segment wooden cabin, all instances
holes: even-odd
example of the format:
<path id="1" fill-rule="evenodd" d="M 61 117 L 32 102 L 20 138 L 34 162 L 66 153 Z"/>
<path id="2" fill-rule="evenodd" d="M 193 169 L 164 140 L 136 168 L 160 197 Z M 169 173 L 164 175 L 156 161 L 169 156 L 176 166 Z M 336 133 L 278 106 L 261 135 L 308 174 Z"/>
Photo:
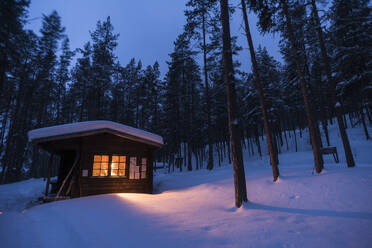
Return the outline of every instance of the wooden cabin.
<path id="1" fill-rule="evenodd" d="M 52 193 L 56 194 L 55 198 L 62 197 L 77 197 L 97 194 L 134 192 L 143 193 L 152 193 L 153 187 L 153 167 L 154 151 L 160 148 L 163 144 L 163 139 L 158 135 L 118 123 L 100 120 L 101 121 L 88 121 L 42 128 L 33 130 L 28 133 L 29 141 L 54 155 L 60 156 L 60 163 L 57 182 L 52 183 Z M 50 174 L 49 176 L 46 188 L 46 195 L 48 194 Z"/>

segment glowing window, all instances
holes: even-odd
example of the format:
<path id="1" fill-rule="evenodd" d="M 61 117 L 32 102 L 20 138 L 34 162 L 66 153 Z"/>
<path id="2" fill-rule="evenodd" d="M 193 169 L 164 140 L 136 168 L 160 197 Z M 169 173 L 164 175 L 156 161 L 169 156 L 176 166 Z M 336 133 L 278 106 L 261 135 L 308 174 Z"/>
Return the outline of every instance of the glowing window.
<path id="1" fill-rule="evenodd" d="M 108 176 L 108 175 L 109 155 L 94 155 L 93 164 L 93 169 L 92 176 Z"/>
<path id="2" fill-rule="evenodd" d="M 111 159 L 111 176 L 125 176 L 126 166 L 126 156 L 113 155 Z"/>
<path id="3" fill-rule="evenodd" d="M 127 160 L 127 156 L 121 155 L 94 155 L 93 158 L 93 163 L 92 176 L 95 177 L 109 177 L 107 176 L 116 177 L 123 177 L 127 176 L 126 170 L 127 168 L 126 164 Z"/>

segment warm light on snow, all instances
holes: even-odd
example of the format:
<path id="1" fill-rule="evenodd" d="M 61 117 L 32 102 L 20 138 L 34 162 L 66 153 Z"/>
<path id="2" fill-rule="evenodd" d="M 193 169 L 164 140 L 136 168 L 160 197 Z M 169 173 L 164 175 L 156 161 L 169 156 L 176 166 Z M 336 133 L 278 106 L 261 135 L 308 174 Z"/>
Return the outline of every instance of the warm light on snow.
<path id="1" fill-rule="evenodd" d="M 141 207 L 149 202 L 149 197 L 153 196 L 148 194 L 129 193 L 118 193 L 114 195 L 116 195 L 124 200 L 122 201 L 129 202 L 138 206 L 139 207 Z"/>
<path id="2" fill-rule="evenodd" d="M 28 208 L 31 200 L 42 194 L 45 189 L 45 182 L 41 179 L 34 179 L 7 185 L 0 185 L 0 208 L 3 212 L 0 216 L 0 233 L 1 247 L 54 247 L 58 248 L 73 247 L 160 247 L 164 248 L 201 247 L 240 247 L 369 247 L 372 242 L 372 186 L 372 163 L 370 155 L 372 143 L 363 139 L 363 129 L 348 129 L 351 144 L 354 149 L 357 166 L 351 169 L 347 168 L 336 124 L 330 129 L 331 140 L 336 140 L 340 158 L 340 164 L 336 164 L 331 156 L 325 158 L 325 171 L 320 174 L 312 174 L 313 158 L 308 139 L 302 139 L 299 144 L 300 152 L 285 152 L 279 155 L 281 176 L 278 182 L 272 182 L 272 174 L 268 155 L 262 159 L 254 158 L 245 161 L 247 183 L 248 203 L 238 210 L 234 205 L 234 194 L 232 168 L 226 164 L 211 171 L 202 170 L 190 172 L 167 174 L 156 174 L 154 181 L 155 194 L 126 193 L 99 195 L 45 204 Z M 21 212 L 26 207 L 27 211 Z"/>

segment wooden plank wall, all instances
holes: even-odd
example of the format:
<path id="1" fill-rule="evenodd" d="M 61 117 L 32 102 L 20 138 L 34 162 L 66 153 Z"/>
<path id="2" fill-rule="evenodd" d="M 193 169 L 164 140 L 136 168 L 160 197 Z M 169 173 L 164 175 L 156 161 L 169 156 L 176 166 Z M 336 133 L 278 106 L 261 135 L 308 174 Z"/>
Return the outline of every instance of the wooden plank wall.
<path id="1" fill-rule="evenodd" d="M 154 147 L 144 144 L 121 138 L 111 134 L 100 134 L 98 135 L 82 137 L 81 155 L 82 154 L 80 163 L 81 169 L 79 181 L 80 191 L 81 196 L 109 193 L 123 193 L 128 192 L 132 193 L 136 192 L 141 193 L 152 193 L 153 187 L 153 153 L 155 149 Z M 125 178 L 119 177 L 92 177 L 93 154 L 115 154 L 128 156 L 127 159 L 127 169 Z M 129 156 L 146 157 L 148 162 L 146 179 L 129 179 Z M 88 170 L 88 177 L 82 177 L 82 170 Z"/>

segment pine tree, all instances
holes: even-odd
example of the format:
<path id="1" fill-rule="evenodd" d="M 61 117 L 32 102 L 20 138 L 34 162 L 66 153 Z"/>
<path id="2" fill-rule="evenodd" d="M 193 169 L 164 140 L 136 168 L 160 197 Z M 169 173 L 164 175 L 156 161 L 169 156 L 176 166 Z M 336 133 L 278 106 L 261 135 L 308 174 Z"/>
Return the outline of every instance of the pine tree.
<path id="1" fill-rule="evenodd" d="M 204 75 L 205 93 L 205 97 L 207 117 L 207 127 L 208 149 L 208 160 L 207 169 L 212 170 L 214 166 L 213 155 L 213 145 L 212 132 L 213 134 L 211 119 L 211 104 L 208 75 L 207 56 L 208 51 L 207 48 L 207 42 L 206 42 L 210 19 L 209 14 L 211 8 L 215 7 L 217 1 L 213 0 L 191 0 L 185 5 L 191 9 L 184 11 L 187 18 L 186 30 L 191 33 L 191 36 L 195 37 L 199 41 L 201 41 L 200 47 L 202 51 L 203 55 L 203 67 Z"/>
<path id="2" fill-rule="evenodd" d="M 39 49 L 37 57 L 38 65 L 38 72 L 36 78 L 36 80 L 39 84 L 35 92 L 37 93 L 35 99 L 40 100 L 34 102 L 36 112 L 36 122 L 35 129 L 45 125 L 49 125 L 53 123 L 51 104 L 55 101 L 53 94 L 49 94 L 56 85 L 55 80 L 55 75 L 57 63 L 57 58 L 56 53 L 58 49 L 58 45 L 65 29 L 61 26 L 61 19 L 57 12 L 53 11 L 50 15 L 43 17 L 42 27 L 40 31 L 42 35 L 38 45 Z M 33 154 L 31 170 L 33 176 L 37 177 L 41 176 L 36 169 L 39 157 L 39 150 L 35 145 L 33 148 Z"/>
<path id="3" fill-rule="evenodd" d="M 2 163 L 2 171 L 0 174 L 0 183 L 4 182 L 7 168 L 12 166 L 6 163 L 7 158 L 4 154 L 4 148 L 6 149 L 11 142 L 13 137 L 9 136 L 11 129 L 14 118 L 19 118 L 14 113 L 14 108 L 18 103 L 14 104 L 15 96 L 19 96 L 15 99 L 21 100 L 21 96 L 20 92 L 24 90 L 25 82 L 25 74 L 28 74 L 29 64 L 23 63 L 26 59 L 31 65 L 30 57 L 34 50 L 35 44 L 28 45 L 34 41 L 35 35 L 31 32 L 26 32 L 22 29 L 27 15 L 26 10 L 30 1 L 23 1 L 5 0 L 0 2 L 0 116 L 1 120 L 0 141 L 0 156 Z M 22 84 L 19 75 L 23 75 Z"/>
<path id="4" fill-rule="evenodd" d="M 221 155 L 227 146 L 227 155 L 229 163 L 231 164 L 231 153 L 229 141 L 228 116 L 226 105 L 226 94 L 224 76 L 223 48 L 222 39 L 221 15 L 219 8 L 213 8 L 211 13 L 210 26 L 211 31 L 208 38 L 209 42 L 208 47 L 209 54 L 207 63 L 209 66 L 209 76 L 211 84 L 211 114 L 212 122 L 215 126 L 214 131 L 215 141 L 218 148 L 217 153 L 220 154 L 219 159 L 219 166 L 222 161 L 224 156 Z M 232 53 L 234 57 L 243 49 L 237 45 L 237 37 L 233 36 L 231 39 Z M 238 69 L 240 64 L 236 59 L 233 62 L 234 67 L 235 79 L 238 79 L 240 71 Z M 230 14 L 232 14 L 234 9 L 230 8 L 229 9 Z M 238 91 L 239 94 L 241 90 L 245 89 L 242 87 Z M 238 84 L 241 81 L 236 80 Z M 241 121 L 241 125 L 245 122 Z"/>
<path id="5" fill-rule="evenodd" d="M 320 152 L 320 138 L 317 132 L 317 124 L 314 120 L 309 97 L 306 80 L 309 68 L 307 58 L 303 32 L 304 18 L 300 18 L 304 16 L 304 6 L 299 2 L 295 2 L 283 0 L 269 2 L 263 1 L 254 1 L 250 2 L 250 7 L 258 14 L 260 27 L 263 32 L 267 32 L 280 31 L 283 38 L 285 38 L 289 43 L 282 44 L 282 50 L 286 49 L 293 60 L 298 81 L 299 81 L 305 109 L 307 123 L 309 128 L 315 166 L 317 173 L 321 172 L 323 168 L 323 161 Z M 295 17 L 295 22 L 291 21 Z"/>
<path id="6" fill-rule="evenodd" d="M 125 91 L 123 92 L 124 100 L 124 107 L 123 114 L 125 114 L 118 119 L 122 120 L 126 124 L 134 126 L 138 126 L 137 115 L 137 93 L 139 85 L 143 78 L 142 71 L 142 66 L 140 61 L 136 64 L 134 57 L 123 69 L 123 80 L 121 88 Z"/>
<path id="7" fill-rule="evenodd" d="M 57 12 L 53 11 L 49 16 L 43 16 L 43 24 L 40 32 L 42 35 L 39 42 L 39 52 L 38 56 L 39 60 L 39 72 L 37 76 L 37 79 L 40 83 L 38 91 L 40 99 L 38 110 L 37 118 L 36 127 L 41 127 L 41 125 L 50 122 L 52 122 L 51 117 L 47 113 L 49 105 L 55 99 L 52 99 L 52 95 L 48 93 L 56 86 L 55 79 L 56 67 L 58 63 L 56 53 L 58 49 L 59 42 L 62 37 L 63 33 L 65 29 L 61 25 L 61 19 Z"/>
<path id="8" fill-rule="evenodd" d="M 289 38 L 292 48 L 292 52 L 296 62 L 296 67 L 298 76 L 300 81 L 301 89 L 305 105 L 306 114 L 309 128 L 311 141 L 313 149 L 314 161 L 317 174 L 322 171 L 323 167 L 323 163 L 320 152 L 319 144 L 316 135 L 315 124 L 313 118 L 307 91 L 305 79 L 304 72 L 301 65 L 301 60 L 299 56 L 297 51 L 298 51 L 294 35 L 292 23 L 288 8 L 287 0 L 281 0 L 280 2 L 286 21 L 286 26 Z"/>
<path id="9" fill-rule="evenodd" d="M 277 154 L 274 149 L 272 141 L 271 132 L 264 100 L 264 94 L 262 88 L 261 78 L 259 72 L 254 49 L 248 21 L 245 0 L 241 0 L 242 9 L 245 26 L 245 30 L 248 43 L 251 57 L 252 67 L 258 93 L 264 124 L 264 126 L 267 142 L 269 154 L 272 168 L 274 181 L 278 179 L 279 175 L 278 162 Z"/>
<path id="10" fill-rule="evenodd" d="M 330 16 L 331 26 L 330 28 L 332 40 L 332 49 L 335 72 L 335 79 L 341 95 L 353 109 L 358 110 L 366 137 L 369 140 L 369 134 L 366 126 L 364 112 L 364 105 L 370 102 L 369 97 L 371 92 L 372 72 L 372 43 L 371 39 L 372 31 L 372 9 L 367 0 L 358 1 L 354 0 L 336 0 L 332 3 Z M 359 98 L 359 102 L 354 100 Z"/>
<path id="11" fill-rule="evenodd" d="M 234 173 L 235 197 L 235 204 L 237 208 L 241 207 L 242 203 L 248 201 L 247 197 L 245 176 L 243 158 L 238 123 L 239 117 L 236 100 L 235 84 L 232 54 L 229 18 L 228 0 L 220 0 L 221 13 L 223 48 L 223 53 L 224 69 L 226 89 L 227 101 L 228 119 L 232 157 Z"/>
<path id="12" fill-rule="evenodd" d="M 84 45 L 84 49 L 78 49 L 79 53 L 81 53 L 82 57 L 77 59 L 77 62 L 72 70 L 71 77 L 71 83 L 69 91 L 69 97 L 75 100 L 75 104 L 71 110 L 72 119 L 76 121 L 85 121 L 89 119 L 88 110 L 88 97 L 89 93 L 92 89 L 92 71 L 91 58 L 92 50 L 91 46 L 89 42 Z"/>
<path id="13" fill-rule="evenodd" d="M 13 84 L 12 95 L 9 96 L 10 101 L 6 108 L 3 117 L 1 129 L 1 141 L 0 145 L 2 169 L 0 176 L 0 183 L 11 182 L 23 179 L 24 177 L 29 176 L 24 169 L 23 164 L 26 160 L 26 156 L 28 149 L 27 131 L 31 128 L 32 114 L 32 104 L 34 99 L 35 91 L 37 84 L 34 77 L 37 63 L 37 45 L 38 39 L 32 31 L 20 33 L 18 45 L 18 55 L 16 60 L 11 60 L 11 70 L 8 72 L 11 76 L 7 79 L 7 83 Z"/>
<path id="14" fill-rule="evenodd" d="M 69 113 L 71 113 L 72 101 L 68 101 L 67 96 L 67 89 L 66 89 L 68 81 L 70 81 L 70 75 L 69 68 L 71 60 L 72 60 L 73 52 L 70 51 L 69 44 L 69 40 L 66 36 L 62 42 L 62 47 L 61 45 L 62 52 L 59 58 L 57 71 L 56 72 L 56 79 L 57 85 L 55 94 L 56 106 L 56 112 L 57 110 L 56 119 L 56 123 L 68 123 L 73 120 L 69 117 Z"/>
<path id="15" fill-rule="evenodd" d="M 110 17 L 107 17 L 106 21 L 103 22 L 99 21 L 97 23 L 96 30 L 90 34 L 93 42 L 92 49 L 92 59 L 93 87 L 94 91 L 89 93 L 93 94 L 90 98 L 91 102 L 88 104 L 93 104 L 94 108 L 92 111 L 92 119 L 107 119 L 109 111 L 108 109 L 109 103 L 106 97 L 112 84 L 111 75 L 112 77 L 115 60 L 115 56 L 113 52 L 117 45 L 118 34 L 113 34 L 113 27 L 111 23 Z"/>
<path id="16" fill-rule="evenodd" d="M 145 81 L 148 85 L 148 93 L 147 97 L 148 101 L 147 109 L 148 115 L 148 120 L 147 129 L 154 132 L 159 132 L 160 118 L 160 95 L 161 91 L 160 78 L 160 74 L 159 65 L 157 61 L 152 66 L 148 66 L 145 72 Z"/>
<path id="17" fill-rule="evenodd" d="M 191 170 L 191 154 L 193 149 L 192 146 L 195 142 L 196 135 L 200 134 L 197 130 L 201 128 L 193 124 L 198 122 L 197 120 L 196 107 L 199 102 L 197 99 L 198 91 L 201 87 L 200 70 L 195 60 L 196 52 L 191 50 L 189 41 L 186 34 L 180 34 L 174 44 L 174 52 L 170 54 L 171 60 L 168 64 L 169 69 L 166 75 L 165 98 L 164 109 L 166 117 L 166 129 L 167 137 L 166 141 L 167 145 L 166 149 L 172 154 L 171 157 L 175 154 L 182 154 L 181 149 L 183 147 L 183 154 L 188 156 L 188 160 L 184 159 L 188 162 L 188 169 Z M 182 171 L 182 165 L 180 169 Z"/>
<path id="18" fill-rule="evenodd" d="M 317 32 L 318 40 L 320 46 L 323 63 L 328 82 L 329 91 L 331 92 L 330 97 L 330 103 L 331 109 L 335 108 L 337 102 L 336 97 L 336 86 L 334 78 L 332 77 L 330 59 L 327 52 L 326 46 L 324 41 L 323 32 L 321 25 L 315 0 L 311 0 L 312 8 L 312 13 L 314 17 Z M 345 153 L 346 160 L 349 167 L 353 167 L 355 163 L 350 146 L 348 137 L 344 127 L 343 121 L 341 115 L 338 114 L 336 109 L 333 111 L 336 113 L 338 125 L 342 140 Z M 328 136 L 326 131 L 328 144 L 329 146 Z"/>
<path id="19" fill-rule="evenodd" d="M 0 97 L 0 107 L 2 108 L 5 103 L 3 101 L 4 97 L 3 96 L 5 92 L 7 92 L 6 84 L 7 78 L 7 72 L 11 69 L 10 65 L 12 57 L 14 59 L 17 55 L 18 45 L 20 41 L 17 37 L 20 37 L 20 33 L 22 36 L 23 28 L 23 24 L 25 23 L 26 13 L 26 9 L 29 4 L 28 0 L 15 1 L 17 0 L 2 0 L 0 3 Z"/>

